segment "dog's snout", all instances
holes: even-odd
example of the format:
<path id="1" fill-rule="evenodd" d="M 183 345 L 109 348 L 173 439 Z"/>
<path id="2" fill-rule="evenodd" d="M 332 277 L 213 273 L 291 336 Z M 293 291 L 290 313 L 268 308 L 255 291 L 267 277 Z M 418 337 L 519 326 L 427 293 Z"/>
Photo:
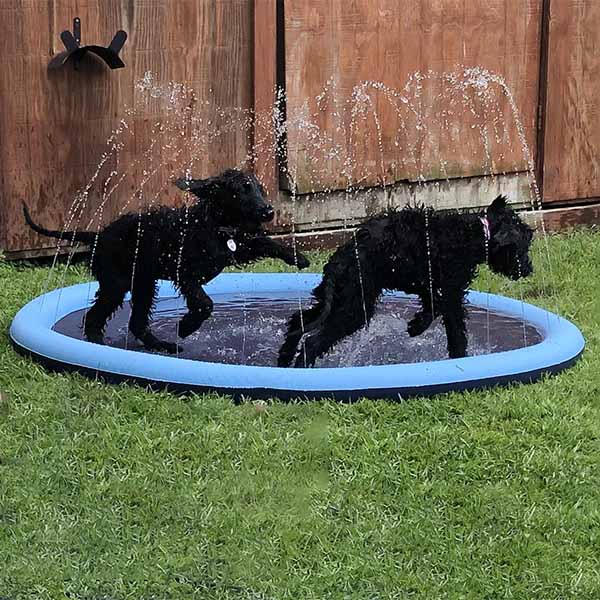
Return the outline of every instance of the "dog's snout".
<path id="1" fill-rule="evenodd" d="M 275 211 L 271 205 L 267 205 L 264 209 L 263 211 L 263 215 L 265 219 L 265 220 L 269 221 L 273 219 L 275 215 Z"/>

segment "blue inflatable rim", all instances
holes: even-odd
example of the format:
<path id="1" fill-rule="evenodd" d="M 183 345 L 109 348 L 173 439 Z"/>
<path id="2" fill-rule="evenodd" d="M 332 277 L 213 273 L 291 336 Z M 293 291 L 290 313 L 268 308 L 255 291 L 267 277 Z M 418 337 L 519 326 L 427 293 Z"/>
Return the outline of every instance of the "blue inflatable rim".
<path id="1" fill-rule="evenodd" d="M 54 290 L 35 299 L 22 308 L 15 317 L 10 328 L 10 338 L 17 350 L 32 357 L 53 370 L 73 370 L 111 382 L 129 381 L 156 388 L 165 388 L 175 392 L 218 392 L 238 398 L 335 398 L 341 400 L 353 400 L 364 397 L 401 399 L 412 396 L 427 396 L 444 392 L 473 389 L 517 382 L 532 382 L 547 374 L 556 373 L 574 364 L 584 350 L 584 337 L 576 326 L 555 314 L 526 303 L 501 296 L 472 291 L 468 294 L 467 301 L 502 313 L 525 319 L 542 333 L 543 341 L 530 347 L 487 355 L 431 362 L 360 367 L 300 369 L 222 364 L 188 360 L 160 354 L 150 354 L 99 345 L 65 336 L 52 330 L 56 322 L 70 313 L 87 307 L 97 288 L 95 282 Z M 218 303 L 220 294 L 244 293 L 259 297 L 261 293 L 309 291 L 321 280 L 320 274 L 228 273 L 219 276 L 204 288 Z M 160 282 L 159 297 L 173 297 L 178 294 L 170 282 Z"/>

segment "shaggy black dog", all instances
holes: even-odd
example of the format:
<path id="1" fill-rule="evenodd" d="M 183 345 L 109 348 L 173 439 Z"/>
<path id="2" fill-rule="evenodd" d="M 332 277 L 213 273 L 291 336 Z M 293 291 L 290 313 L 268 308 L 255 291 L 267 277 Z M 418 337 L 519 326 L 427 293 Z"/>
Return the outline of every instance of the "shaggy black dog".
<path id="1" fill-rule="evenodd" d="M 506 204 L 506 198 L 500 195 L 484 213 L 437 212 L 428 208 L 406 208 L 371 218 L 359 228 L 354 238 L 339 248 L 325 266 L 323 279 L 313 292 L 316 302 L 313 306 L 292 316 L 288 324 L 288 332 L 279 353 L 279 366 L 288 366 L 295 360 L 295 367 L 310 366 L 343 338 L 353 333 L 370 321 L 383 289 L 398 290 L 417 295 L 421 302 L 421 309 L 408 324 L 409 336 L 418 336 L 428 329 L 435 318 L 441 315 L 446 329 L 449 357 L 466 357 L 467 345 L 464 298 L 480 264 L 487 262 L 493 271 L 514 279 L 530 275 L 532 267 L 528 254 L 533 232 Z"/>
<path id="2" fill-rule="evenodd" d="M 309 261 L 300 253 L 295 254 L 264 235 L 262 224 L 273 220 L 275 210 L 266 202 L 265 190 L 254 176 L 237 170 L 227 170 L 219 176 L 194 180 L 179 179 L 174 183 L 181 189 L 193 193 L 198 199 L 191 207 L 173 208 L 162 207 L 143 213 L 125 214 L 98 233 L 82 231 L 61 232 L 48 230 L 34 223 L 24 205 L 25 219 L 31 228 L 43 235 L 96 246 L 90 267 L 99 284 L 95 302 L 86 315 L 85 334 L 88 341 L 103 344 L 103 332 L 107 321 L 122 304 L 127 291 L 131 291 L 132 309 L 129 330 L 148 349 L 171 352 L 177 352 L 177 345 L 157 339 L 150 330 L 149 321 L 156 297 L 158 278 L 173 281 L 185 298 L 188 310 L 179 323 L 179 337 L 185 338 L 197 330 L 213 311 L 213 302 L 201 287 L 229 266 L 245 264 L 265 257 L 274 257 L 301 268 L 309 267 Z"/>

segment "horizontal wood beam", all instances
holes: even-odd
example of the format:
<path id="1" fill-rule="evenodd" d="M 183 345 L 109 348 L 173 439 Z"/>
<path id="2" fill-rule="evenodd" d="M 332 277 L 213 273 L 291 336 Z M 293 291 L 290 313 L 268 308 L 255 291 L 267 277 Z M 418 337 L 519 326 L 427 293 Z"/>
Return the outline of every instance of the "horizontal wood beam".
<path id="1" fill-rule="evenodd" d="M 558 233 L 581 227 L 589 227 L 600 224 L 600 203 L 592 205 L 537 211 L 523 211 L 519 214 L 527 223 L 539 232 L 541 228 L 543 219 L 545 231 L 549 233 Z M 290 246 L 295 242 L 299 250 L 310 250 L 333 249 L 351 238 L 353 228 L 345 229 L 332 229 L 312 232 L 300 233 L 293 236 L 289 234 L 277 235 L 272 237 L 285 245 Z"/>
<path id="2" fill-rule="evenodd" d="M 588 227 L 600 224 L 600 203 L 596 204 L 539 211 L 523 211 L 519 214 L 528 223 L 537 230 L 541 229 L 542 218 L 546 232 L 564 232 L 577 227 Z M 295 242 L 298 248 L 303 251 L 310 250 L 333 249 L 349 239 L 352 234 L 353 228 L 337 228 L 294 234 L 287 234 L 273 235 L 272 238 L 279 241 L 285 245 L 290 246 Z M 56 249 L 42 249 L 6 253 L 6 258 L 10 260 L 24 260 L 54 256 Z M 61 251 L 67 253 L 69 248 L 65 246 Z M 78 252 L 86 251 L 84 247 L 79 247 Z"/>
<path id="3" fill-rule="evenodd" d="M 562 232 L 579 227 L 588 227 L 600 224 L 600 203 L 582 205 L 553 209 L 547 209 L 540 211 L 529 211 L 522 213 L 523 218 L 532 226 L 536 228 L 541 227 L 542 218 L 547 232 Z"/>

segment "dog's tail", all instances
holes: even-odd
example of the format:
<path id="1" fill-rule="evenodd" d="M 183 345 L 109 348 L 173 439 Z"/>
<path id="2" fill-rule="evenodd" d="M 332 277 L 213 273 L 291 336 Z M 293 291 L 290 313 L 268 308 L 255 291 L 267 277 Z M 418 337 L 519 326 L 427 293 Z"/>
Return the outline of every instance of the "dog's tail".
<path id="1" fill-rule="evenodd" d="M 23 201 L 23 211 L 25 219 L 30 228 L 39 234 L 45 236 L 69 241 L 80 242 L 86 244 L 93 244 L 97 234 L 93 232 L 81 231 L 63 231 L 49 230 L 42 227 L 34 222 L 28 210 L 27 205 Z"/>

